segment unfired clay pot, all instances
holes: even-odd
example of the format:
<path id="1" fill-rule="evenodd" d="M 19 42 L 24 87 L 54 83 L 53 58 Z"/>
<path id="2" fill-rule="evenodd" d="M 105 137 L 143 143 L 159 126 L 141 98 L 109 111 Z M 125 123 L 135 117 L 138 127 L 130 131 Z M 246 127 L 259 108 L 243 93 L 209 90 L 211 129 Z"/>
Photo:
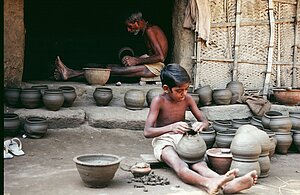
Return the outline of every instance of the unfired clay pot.
<path id="1" fill-rule="evenodd" d="M 94 92 L 93 95 L 95 101 L 97 106 L 107 106 L 109 104 L 113 97 L 112 89 L 107 87 L 97 87 Z"/>
<path id="2" fill-rule="evenodd" d="M 144 91 L 137 89 L 131 89 L 127 91 L 124 96 L 124 100 L 126 107 L 127 108 L 131 110 L 139 110 L 143 109 L 143 108 L 145 101 L 145 96 Z"/>
<path id="3" fill-rule="evenodd" d="M 42 96 L 39 89 L 28 88 L 22 89 L 21 92 L 20 97 L 22 105 L 26 108 L 31 109 L 37 108 L 42 105 L 41 104 Z"/>
<path id="4" fill-rule="evenodd" d="M 64 102 L 64 98 L 63 93 L 61 89 L 46 89 L 44 93 L 43 100 L 45 106 L 48 110 L 55 111 L 59 110 L 62 106 Z"/>
<path id="5" fill-rule="evenodd" d="M 265 129 L 270 129 L 269 122 L 270 124 L 270 118 L 273 116 L 280 116 L 283 114 L 277 111 L 269 111 L 265 113 L 264 112 L 264 116 L 263 114 L 261 121 L 262 119 L 262 124 Z"/>
<path id="6" fill-rule="evenodd" d="M 199 96 L 199 104 L 205 106 L 211 105 L 212 104 L 213 96 L 212 98 L 213 91 L 209 85 L 207 85 L 196 89 L 194 92 L 195 94 L 196 92 Z"/>
<path id="7" fill-rule="evenodd" d="M 270 117 L 270 121 L 269 126 L 272 131 L 277 132 L 290 132 L 292 127 L 292 122 L 289 116 L 285 116 L 281 115 L 283 116 L 272 116 Z"/>
<path id="8" fill-rule="evenodd" d="M 294 145 L 295 145 L 299 153 L 300 151 L 300 131 L 294 130 L 293 133 L 293 137 L 292 135 Z"/>
<path id="9" fill-rule="evenodd" d="M 214 129 L 210 128 L 208 130 L 204 130 L 198 133 L 200 134 L 200 135 L 204 140 L 206 144 L 207 148 L 212 148 L 213 144 L 214 146 L 216 134 Z"/>
<path id="10" fill-rule="evenodd" d="M 155 88 L 148 90 L 148 91 L 146 95 L 146 100 L 148 107 L 150 107 L 152 99 L 156 96 L 157 96 L 163 93 L 163 89 L 161 88 Z"/>
<path id="11" fill-rule="evenodd" d="M 250 124 L 250 120 L 247 118 L 243 119 L 233 119 L 231 120 L 232 124 L 233 129 L 234 128 L 238 128 L 243 125 Z"/>
<path id="12" fill-rule="evenodd" d="M 77 96 L 75 88 L 71 86 L 60 86 L 59 89 L 61 89 L 63 93 L 64 99 L 63 107 L 71 107 L 73 104 Z"/>
<path id="13" fill-rule="evenodd" d="M 4 113 L 3 122 L 3 124 L 4 136 L 9 136 L 13 137 L 18 135 L 20 133 L 20 129 L 19 128 L 21 123 L 20 120 L 19 115 L 14 113 Z"/>
<path id="14" fill-rule="evenodd" d="M 275 136 L 277 140 L 277 145 L 275 151 L 278 154 L 287 154 L 288 152 L 288 150 L 291 145 L 293 140 L 292 135 L 292 133 L 290 132 L 275 132 Z"/>
<path id="15" fill-rule="evenodd" d="M 223 131 L 227 130 L 227 129 L 232 127 L 232 122 L 228 120 L 215 120 L 214 122 L 213 120 L 212 127 L 216 132 Z"/>
<path id="16" fill-rule="evenodd" d="M 232 96 L 232 94 L 230 90 L 228 89 L 215 89 L 213 92 L 213 99 L 216 105 L 226 105 L 230 104 Z"/>
<path id="17" fill-rule="evenodd" d="M 292 124 L 292 129 L 295 130 L 300 130 L 300 111 L 298 112 L 296 112 L 290 111 L 289 114 Z"/>
<path id="18" fill-rule="evenodd" d="M 4 93 L 4 97 L 6 105 L 10 107 L 14 107 L 16 108 L 20 106 L 20 98 L 21 88 L 19 88 L 7 87 L 6 89 L 5 87 Z"/>
<path id="19" fill-rule="evenodd" d="M 46 118 L 42 117 L 34 116 L 30 116 L 32 117 L 27 117 L 25 120 L 24 128 L 26 135 L 30 137 L 31 138 L 41 138 L 47 133 L 48 127 L 48 123 Z"/>
<path id="20" fill-rule="evenodd" d="M 237 130 L 231 129 L 227 129 L 229 130 L 221 131 L 217 132 L 216 139 L 216 145 L 221 148 L 230 148 L 231 143 L 235 135 L 236 131 Z"/>
<path id="21" fill-rule="evenodd" d="M 232 93 L 231 104 L 240 103 L 242 103 L 241 96 L 243 95 L 244 91 L 244 87 L 242 83 L 238 81 L 233 81 L 229 82 L 226 86 L 226 88 L 230 90 Z"/>

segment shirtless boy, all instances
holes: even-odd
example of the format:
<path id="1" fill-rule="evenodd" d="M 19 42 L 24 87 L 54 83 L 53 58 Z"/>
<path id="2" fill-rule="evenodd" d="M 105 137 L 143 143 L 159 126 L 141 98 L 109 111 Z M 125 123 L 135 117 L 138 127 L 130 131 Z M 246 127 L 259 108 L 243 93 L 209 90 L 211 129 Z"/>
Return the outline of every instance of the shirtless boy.
<path id="1" fill-rule="evenodd" d="M 241 177 L 237 177 L 239 169 L 234 169 L 229 171 L 224 175 L 220 175 L 208 168 L 207 164 L 203 161 L 192 164 L 188 164 L 181 159 L 176 152 L 175 148 L 182 136 L 189 128 L 188 124 L 185 122 L 185 114 L 188 107 L 189 107 L 197 121 L 193 125 L 193 129 L 197 131 L 201 131 L 208 128 L 208 122 L 206 118 L 199 109 L 191 96 L 187 93 L 190 83 L 190 77 L 184 68 L 177 64 L 169 64 L 162 69 L 160 76 L 164 93 L 153 98 L 144 128 L 144 136 L 147 138 L 153 138 L 152 144 L 154 149 L 154 154 L 158 161 L 163 161 L 172 168 L 183 182 L 193 185 L 205 190 L 208 194 L 217 194 L 221 189 L 225 193 L 235 193 L 253 186 L 257 181 L 257 172 L 254 170 Z"/>
<path id="2" fill-rule="evenodd" d="M 168 42 L 166 36 L 162 30 L 159 26 L 150 24 L 142 18 L 142 14 L 140 13 L 134 13 L 127 19 L 125 23 L 127 27 L 127 31 L 135 35 L 140 34 L 145 38 L 146 47 L 148 48 L 149 54 L 138 57 L 126 56 L 122 58 L 123 66 L 108 66 L 111 70 L 111 76 L 116 77 L 152 77 L 159 76 L 161 70 L 164 66 L 164 61 L 166 58 L 168 51 Z M 79 77 L 83 77 L 85 71 L 81 70 L 74 70 L 67 67 L 61 60 L 58 55 L 55 62 L 56 66 L 56 69 L 54 73 L 55 80 L 67 80 L 73 78 Z"/>

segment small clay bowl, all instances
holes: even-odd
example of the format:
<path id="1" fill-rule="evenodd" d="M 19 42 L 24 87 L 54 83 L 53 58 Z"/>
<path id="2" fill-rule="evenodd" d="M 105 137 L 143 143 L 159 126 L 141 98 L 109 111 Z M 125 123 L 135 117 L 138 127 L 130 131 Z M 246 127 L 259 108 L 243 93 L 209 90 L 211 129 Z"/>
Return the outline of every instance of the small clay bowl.
<path id="1" fill-rule="evenodd" d="M 130 170 L 134 177 L 141 177 L 145 175 L 147 175 L 151 172 L 151 168 L 149 164 L 145 163 L 139 163 L 135 165 L 133 165 L 130 169 Z"/>

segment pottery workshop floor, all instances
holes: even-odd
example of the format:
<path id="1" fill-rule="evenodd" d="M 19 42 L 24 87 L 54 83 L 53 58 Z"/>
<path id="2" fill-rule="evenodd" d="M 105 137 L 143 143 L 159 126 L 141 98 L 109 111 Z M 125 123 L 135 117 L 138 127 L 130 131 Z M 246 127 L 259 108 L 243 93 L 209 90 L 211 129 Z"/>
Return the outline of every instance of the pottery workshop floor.
<path id="1" fill-rule="evenodd" d="M 90 117 L 94 120 L 84 120 L 76 125 L 69 123 L 71 127 L 57 127 L 52 123 L 45 137 L 38 139 L 23 138 L 19 137 L 23 145 L 24 156 L 16 156 L 12 159 L 4 160 L 4 194 L 17 195 L 34 195 L 38 194 L 49 195 L 57 194 L 62 195 L 66 194 L 79 195 L 85 194 L 94 195 L 106 195 L 131 194 L 135 195 L 146 194 L 207 194 L 202 191 L 180 181 L 171 169 L 166 166 L 156 166 L 152 168 L 156 174 L 167 177 L 170 181 L 170 185 L 160 186 L 145 186 L 146 190 L 134 187 L 139 183 L 128 183 L 133 176 L 130 172 L 122 170 L 121 168 L 125 169 L 134 164 L 142 161 L 140 154 L 152 154 L 151 139 L 144 138 L 141 129 L 129 129 L 135 124 L 139 127 L 141 122 L 137 120 L 132 122 L 125 120 L 134 120 L 128 115 L 143 115 L 138 117 L 146 118 L 147 110 L 143 111 L 128 111 L 120 108 L 123 107 L 114 102 L 115 107 L 120 109 L 119 111 L 106 109 L 106 115 L 115 116 L 116 125 L 111 121 L 108 123 L 114 128 L 103 128 L 97 123 L 90 113 L 85 113 L 83 117 L 86 119 Z M 271 161 L 271 165 L 269 176 L 258 180 L 258 184 L 247 190 L 242 191 L 240 194 L 262 195 L 265 194 L 276 194 L 289 195 L 300 194 L 300 154 L 291 151 L 286 155 L 275 154 Z M 106 188 L 89 188 L 84 186 L 77 171 L 75 164 L 72 159 L 79 154 L 100 153 L 113 154 L 125 157 L 120 166 L 113 179 Z M 84 107 L 91 112 L 99 112 L 99 110 L 94 110 L 95 105 L 84 98 L 89 98 L 83 95 L 75 102 L 73 110 L 77 107 L 84 110 Z M 36 112 L 43 116 L 54 117 L 52 112 L 50 113 L 42 108 Z M 28 111 L 33 112 L 32 110 L 20 109 L 12 110 L 24 117 Z M 59 113 L 66 111 L 63 109 L 56 112 L 61 118 L 55 122 L 59 123 L 67 123 L 62 119 L 68 115 L 60 116 Z M 120 119 L 118 114 L 126 114 L 129 118 Z M 87 86 L 86 89 L 92 91 L 91 86 Z M 70 83 L 61 83 L 64 85 L 70 85 Z M 89 102 L 83 105 L 81 102 Z M 78 92 L 84 94 L 82 90 Z"/>

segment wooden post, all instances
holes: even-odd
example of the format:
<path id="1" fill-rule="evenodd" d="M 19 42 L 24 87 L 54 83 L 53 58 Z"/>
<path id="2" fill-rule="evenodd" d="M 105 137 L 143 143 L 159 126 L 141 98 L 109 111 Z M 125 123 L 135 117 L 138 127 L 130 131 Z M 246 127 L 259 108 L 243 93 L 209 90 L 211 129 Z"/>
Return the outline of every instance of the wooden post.
<path id="1" fill-rule="evenodd" d="M 238 55 L 240 43 L 239 40 L 240 36 L 239 35 L 240 30 L 241 14 L 241 0 L 237 0 L 236 15 L 236 21 L 235 38 L 234 50 L 235 52 L 234 56 L 233 69 L 232 76 L 232 80 L 235 81 L 237 80 L 238 68 L 238 61 L 239 55 Z"/>
<path id="2" fill-rule="evenodd" d="M 266 73 L 263 90 L 263 95 L 264 99 L 267 99 L 267 97 L 269 90 L 270 80 L 272 69 L 272 61 L 274 46 L 274 42 L 275 24 L 274 13 L 273 8 L 274 10 L 273 0 L 269 0 L 268 2 L 269 10 L 270 28 L 269 48 L 268 51 L 267 68 Z"/>
<path id="3" fill-rule="evenodd" d="M 300 21 L 299 14 L 299 5 L 300 0 L 297 0 L 296 14 L 295 21 L 294 40 L 293 57 L 292 77 L 292 86 L 293 88 L 297 88 L 297 71 L 300 71 L 300 67 L 297 67 L 296 62 L 297 64 L 297 56 L 298 42 L 298 36 L 299 36 L 297 32 L 298 32 L 299 25 Z"/>
<path id="4" fill-rule="evenodd" d="M 281 59 L 280 52 L 281 47 L 281 43 L 280 40 L 281 42 L 280 36 L 281 38 L 281 24 L 277 24 L 277 51 L 278 49 L 277 56 L 277 60 L 279 63 Z M 280 77 L 281 71 L 281 66 L 282 65 L 278 64 L 276 66 L 276 86 L 279 87 L 281 86 L 281 75 Z M 280 7 L 281 3 L 278 3 L 278 18 L 280 18 Z"/>

